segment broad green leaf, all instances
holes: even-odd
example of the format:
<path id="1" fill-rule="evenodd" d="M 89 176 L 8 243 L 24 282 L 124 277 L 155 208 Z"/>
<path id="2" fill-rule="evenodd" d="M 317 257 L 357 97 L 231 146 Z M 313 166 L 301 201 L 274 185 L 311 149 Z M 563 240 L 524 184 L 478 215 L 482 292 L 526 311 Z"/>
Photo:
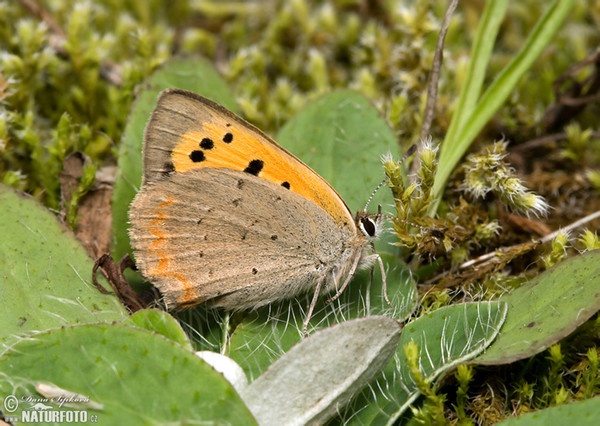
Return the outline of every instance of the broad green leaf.
<path id="1" fill-rule="evenodd" d="M 529 357 L 542 351 L 571 333 L 600 309 L 600 251 L 593 251 L 564 261 L 537 276 L 527 283 L 499 299 L 508 304 L 509 308 L 507 319 L 498 337 L 490 347 L 473 362 L 479 364 L 505 364 Z"/>
<path id="2" fill-rule="evenodd" d="M 168 313 L 157 309 L 144 309 L 136 312 L 130 316 L 133 323 L 139 327 L 158 333 L 191 350 L 192 347 L 188 337 L 177 320 Z"/>
<path id="3" fill-rule="evenodd" d="M 259 377 L 241 393 L 244 400 L 262 426 L 287 424 L 291 425 L 322 424 L 347 404 L 350 399 L 381 371 L 395 351 L 400 337 L 400 327 L 397 321 L 387 317 L 373 316 L 344 322 L 318 332 L 303 340 L 272 365 Z"/>
<path id="4" fill-rule="evenodd" d="M 420 394 L 409 370 L 403 347 L 413 340 L 419 348 L 419 364 L 421 373 L 426 380 L 431 382 L 442 373 L 474 357 L 485 349 L 495 338 L 506 316 L 507 309 L 506 304 L 497 302 L 481 302 L 448 306 L 421 317 L 406 325 L 401 336 L 399 347 L 393 360 L 388 365 L 376 383 L 366 390 L 347 413 L 352 416 L 352 421 L 361 424 L 391 425 L 401 416 Z"/>
<path id="5" fill-rule="evenodd" d="M 220 374 L 189 350 L 162 336 L 142 329 L 113 324 L 95 324 L 55 329 L 37 334 L 32 338 L 24 339 L 5 349 L 0 355 L 0 394 L 4 398 L 12 394 L 20 401 L 29 396 L 40 398 L 33 386 L 43 383 L 86 396 L 102 409 L 88 409 L 88 415 L 96 415 L 98 424 L 149 425 L 180 424 L 198 424 L 202 422 L 219 422 L 223 424 L 257 424 L 234 389 Z M 33 404 L 22 402 L 12 415 L 19 415 Z M 55 410 L 60 409 L 48 402 Z"/>
<path id="6" fill-rule="evenodd" d="M 215 101 L 230 109 L 235 111 L 237 107 L 231 91 L 210 62 L 202 58 L 173 59 L 166 63 L 151 75 L 149 79 L 140 86 L 139 93 L 132 107 L 120 147 L 118 165 L 119 166 L 113 194 L 113 255 L 117 260 L 127 253 L 131 253 L 128 232 L 128 215 L 129 205 L 137 192 L 141 183 L 142 169 L 142 150 L 144 130 L 151 113 L 155 107 L 158 94 L 166 88 L 179 88 L 198 93 Z"/>
<path id="7" fill-rule="evenodd" d="M 18 193 L 11 188 L 0 185 L 0 280 L 0 297 L 3 306 L 0 310 L 0 341 L 6 342 L 9 336 L 72 324 L 106 321 L 126 321 L 129 315 L 114 296 L 101 294 L 91 283 L 93 262 L 71 232 L 57 220 L 55 216 L 31 197 Z"/>
<path id="8" fill-rule="evenodd" d="M 335 91 L 308 105 L 283 127 L 278 134 L 277 141 L 312 168 L 331 184 L 346 202 L 352 211 L 362 210 L 374 189 L 385 178 L 380 156 L 389 152 L 396 153 L 398 146 L 394 133 L 367 98 L 357 92 L 349 91 Z M 381 190 L 370 206 L 372 211 L 376 211 L 378 203 L 392 204 L 392 200 L 389 191 Z"/>
<path id="9" fill-rule="evenodd" d="M 533 412 L 506 420 L 497 424 L 503 426 L 545 426 L 549 425 L 556 426 L 595 426 L 599 424 L 600 420 L 600 397 L 596 397 L 588 400 L 570 403 Z"/>

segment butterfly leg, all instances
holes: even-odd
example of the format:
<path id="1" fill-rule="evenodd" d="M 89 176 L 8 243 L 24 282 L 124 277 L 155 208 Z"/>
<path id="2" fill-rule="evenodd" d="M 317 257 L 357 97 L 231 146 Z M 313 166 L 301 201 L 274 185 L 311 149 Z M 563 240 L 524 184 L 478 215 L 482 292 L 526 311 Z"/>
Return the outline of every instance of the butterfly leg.
<path id="1" fill-rule="evenodd" d="M 367 316 L 371 316 L 371 304 L 370 300 L 371 290 L 371 286 L 373 282 L 374 276 L 374 267 L 373 265 L 370 269 L 370 274 L 369 281 L 367 287 L 365 291 L 365 311 Z"/>
<path id="2" fill-rule="evenodd" d="M 325 278 L 321 278 L 323 279 L 319 279 L 315 288 L 314 294 L 305 317 L 303 324 L 302 332 L 304 337 L 308 337 L 308 324 L 313 313 L 320 292 Z"/>
<path id="3" fill-rule="evenodd" d="M 133 313 L 150 305 L 157 297 L 153 289 L 149 290 L 143 294 L 139 294 L 129 285 L 123 273 L 126 268 L 136 269 L 135 264 L 127 253 L 119 262 L 115 262 L 113 258 L 107 254 L 103 254 L 95 263 L 92 272 L 92 282 L 101 293 L 106 294 L 110 293 L 97 281 L 97 273 L 99 268 L 105 274 L 114 292 L 125 306 Z"/>
<path id="4" fill-rule="evenodd" d="M 382 280 L 382 290 L 383 296 L 387 304 L 393 309 L 393 306 L 390 301 L 387 294 L 387 276 L 383 262 L 381 258 L 378 254 L 373 254 L 373 259 L 379 263 Z M 326 303 L 330 303 L 338 299 L 347 286 L 351 280 L 353 276 L 353 272 L 346 277 L 346 279 L 341 287 L 331 298 L 326 301 Z M 354 264 L 352 270 L 355 271 L 358 263 L 358 259 Z M 371 280 L 373 275 L 373 270 L 371 270 Z"/>
<path id="5" fill-rule="evenodd" d="M 382 290 L 383 296 L 385 300 L 390 308 L 394 308 L 387 294 L 387 276 L 383 262 L 380 256 L 378 255 L 373 255 L 377 257 L 377 261 L 379 264 L 381 273 L 382 281 Z"/>
<path id="6" fill-rule="evenodd" d="M 352 279 L 357 268 L 360 260 L 360 256 L 356 256 L 356 257 L 348 274 L 344 282 L 337 292 L 330 298 L 325 302 L 328 304 L 338 299 Z"/>

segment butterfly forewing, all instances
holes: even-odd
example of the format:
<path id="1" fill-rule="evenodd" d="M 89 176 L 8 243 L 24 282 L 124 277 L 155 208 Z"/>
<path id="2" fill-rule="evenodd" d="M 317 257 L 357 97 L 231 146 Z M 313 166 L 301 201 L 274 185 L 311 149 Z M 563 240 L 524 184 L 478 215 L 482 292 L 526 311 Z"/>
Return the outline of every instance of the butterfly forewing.
<path id="1" fill-rule="evenodd" d="M 181 173 L 200 168 L 223 168 L 240 171 L 252 174 L 297 193 L 315 203 L 327 212 L 339 226 L 353 226 L 353 216 L 342 199 L 329 184 L 316 173 L 258 129 L 212 101 L 186 91 L 171 89 L 163 92 L 159 98 L 157 106 L 147 126 L 144 156 L 144 176 L 145 182 L 161 180 L 173 173 Z"/>

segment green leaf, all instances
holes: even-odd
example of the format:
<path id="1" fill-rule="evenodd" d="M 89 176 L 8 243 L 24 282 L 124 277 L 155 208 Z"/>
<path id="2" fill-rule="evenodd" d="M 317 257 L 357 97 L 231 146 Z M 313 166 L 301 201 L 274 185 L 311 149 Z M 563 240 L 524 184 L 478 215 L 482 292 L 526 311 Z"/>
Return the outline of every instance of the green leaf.
<path id="1" fill-rule="evenodd" d="M 0 310 L 0 341 L 5 342 L 11 336 L 35 330 L 41 330 L 71 324 L 107 321 L 125 321 L 128 317 L 127 312 L 114 296 L 101 294 L 91 283 L 93 262 L 71 232 L 51 213 L 32 198 L 18 193 L 11 188 L 0 185 L 0 289 L 0 296 L 3 306 Z"/>
<path id="2" fill-rule="evenodd" d="M 191 344 L 187 336 L 178 321 L 167 312 L 156 309 L 143 309 L 134 313 L 130 317 L 134 324 L 141 328 L 153 331 L 164 336 L 169 339 L 174 341 L 187 348 L 192 350 Z"/>
<path id="3" fill-rule="evenodd" d="M 157 334 L 142 329 L 112 324 L 96 324 L 62 328 L 36 334 L 34 338 L 24 339 L 5 349 L 0 355 L 0 394 L 4 397 L 12 394 L 20 401 L 29 396 L 39 398 L 34 389 L 35 384 L 44 383 L 86 396 L 103 408 L 89 411 L 88 415 L 95 415 L 99 424 L 144 424 L 149 425 L 180 424 L 196 424 L 200 422 L 221 422 L 225 424 L 257 424 L 234 389 L 222 376 L 189 350 Z M 21 402 L 16 412 L 10 415 L 19 415 L 33 404 Z"/>
<path id="4" fill-rule="evenodd" d="M 499 336 L 487 350 L 474 361 L 478 364 L 505 364 L 529 357 L 542 351 L 571 333 L 600 309 L 600 251 L 593 251 L 561 262 L 500 299 L 509 305 L 508 316 Z"/>
<path id="5" fill-rule="evenodd" d="M 303 340 L 277 361 L 270 366 L 267 371 L 242 391 L 242 397 L 261 425 L 275 425 L 286 424 L 293 418 L 295 424 L 322 424 L 348 403 L 352 396 L 380 372 L 395 351 L 400 337 L 400 328 L 397 321 L 387 317 L 373 316 L 345 322 L 320 331 Z"/>
<path id="6" fill-rule="evenodd" d="M 236 111 L 237 107 L 233 95 L 225 82 L 211 63 L 203 58 L 173 59 L 166 63 L 153 74 L 140 88 L 140 92 L 133 105 L 120 147 L 118 165 L 118 172 L 114 188 L 113 199 L 113 258 L 118 259 L 124 255 L 131 252 L 128 233 L 128 215 L 129 205 L 137 192 L 141 183 L 142 169 L 142 152 L 144 129 L 152 111 L 155 107 L 158 94 L 166 88 L 180 88 L 201 94 L 221 104 L 227 108 Z"/>
<path id="7" fill-rule="evenodd" d="M 334 91 L 308 105 L 282 128 L 276 140 L 317 172 L 334 187 L 350 207 L 352 211 L 362 210 L 372 192 L 385 177 L 380 157 L 389 152 L 397 152 L 397 141 L 393 132 L 370 101 L 358 92 L 348 91 Z M 390 192 L 381 190 L 371 205 L 371 209 L 376 210 L 377 203 L 392 204 Z"/>
<path id="8" fill-rule="evenodd" d="M 442 373 L 458 365 L 473 358 L 480 353 L 495 339 L 506 316 L 507 309 L 506 304 L 497 302 L 481 302 L 443 307 L 406 325 L 402 333 L 399 348 L 394 358 L 386 368 L 384 373 L 370 389 L 364 392 L 353 408 L 348 411 L 348 415 L 353 415 L 352 421 L 362 424 L 393 424 L 420 394 L 416 384 L 411 375 L 403 348 L 412 340 L 418 345 L 420 357 L 418 363 L 423 378 L 430 382 Z"/>
<path id="9" fill-rule="evenodd" d="M 500 426 L 543 426 L 549 425 L 556 426 L 594 426 L 598 425 L 600 409 L 600 397 L 596 397 L 588 400 L 570 403 L 533 412 L 509 419 L 497 424 Z"/>

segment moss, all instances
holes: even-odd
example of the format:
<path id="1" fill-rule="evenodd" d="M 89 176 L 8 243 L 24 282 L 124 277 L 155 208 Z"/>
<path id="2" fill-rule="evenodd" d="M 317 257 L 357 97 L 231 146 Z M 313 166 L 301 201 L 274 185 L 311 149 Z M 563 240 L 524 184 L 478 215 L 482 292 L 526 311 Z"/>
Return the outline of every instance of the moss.
<path id="1" fill-rule="evenodd" d="M 417 139 L 426 83 L 444 2 L 398 3 L 388 0 L 379 3 L 278 1 L 257 4 L 238 2 L 166 3 L 156 0 L 148 2 L 142 7 L 133 2 L 108 1 L 50 1 L 42 4 L 52 19 L 44 23 L 16 2 L 0 2 L 2 26 L 0 40 L 2 76 L 9 84 L 5 92 L 3 108 L 7 117 L 8 147 L 17 153 L 3 162 L 2 173 L 14 176 L 19 169 L 24 176 L 26 189 L 52 205 L 56 203 L 55 189 L 46 186 L 38 168 L 61 159 L 46 158 L 45 148 L 47 137 L 65 111 L 72 117 L 74 125 L 88 125 L 93 136 L 90 142 L 94 160 L 105 160 L 119 140 L 136 85 L 158 65 L 174 54 L 199 53 L 218 60 L 221 68 L 235 89 L 247 119 L 268 131 L 277 128 L 315 96 L 338 87 L 350 87 L 365 92 L 387 116 L 403 145 Z M 600 12 L 579 4 L 564 31 L 559 32 L 555 45 L 537 63 L 519 89 L 500 113 L 499 121 L 508 129 L 535 122 L 540 112 L 552 101 L 546 87 L 567 67 L 597 43 L 597 34 L 591 29 Z M 448 122 L 480 11 L 477 3 L 466 3 L 456 14 L 449 31 L 444 71 L 433 134 L 441 134 Z M 506 63 L 542 11 L 545 1 L 531 1 L 510 5 L 509 18 L 502 28 L 496 54 L 490 63 L 490 77 Z M 25 164 L 33 155 L 42 163 L 32 168 Z"/>

